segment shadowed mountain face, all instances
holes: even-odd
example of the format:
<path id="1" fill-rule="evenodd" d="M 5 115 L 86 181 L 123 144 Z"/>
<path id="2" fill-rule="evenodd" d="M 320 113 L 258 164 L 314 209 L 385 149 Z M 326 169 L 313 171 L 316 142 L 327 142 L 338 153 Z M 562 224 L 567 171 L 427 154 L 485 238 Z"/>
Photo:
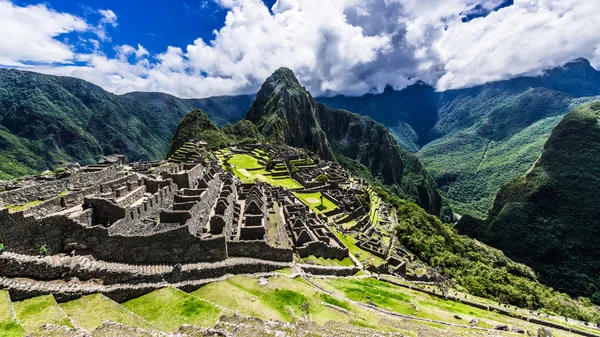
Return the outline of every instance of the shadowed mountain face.
<path id="1" fill-rule="evenodd" d="M 286 68 L 281 68 L 269 77 L 263 84 L 245 118 L 253 122 L 261 133 L 271 142 L 277 144 L 287 144 L 291 146 L 308 148 L 325 159 L 332 160 L 334 156 L 326 136 L 318 123 L 316 113 L 318 106 L 308 91 L 300 85 L 293 72 Z"/>
<path id="2" fill-rule="evenodd" d="M 79 79 L 53 76 L 17 70 L 0 69 L 0 179 L 35 173 L 55 167 L 69 161 L 78 161 L 84 164 L 93 163 L 104 154 L 123 153 L 131 160 L 146 160 L 163 158 L 167 152 L 170 141 L 181 118 L 194 108 L 206 108 L 213 120 L 219 125 L 240 120 L 252 102 L 253 96 L 221 97 L 186 100 L 160 93 L 132 93 L 120 96 L 109 93 L 99 87 Z"/>
<path id="3" fill-rule="evenodd" d="M 566 113 L 576 106 L 590 101 L 600 94 L 600 73 L 593 68 L 587 60 L 578 59 L 560 68 L 548 70 L 544 76 L 515 78 L 511 80 L 494 82 L 471 88 L 436 93 L 432 87 L 419 83 L 401 91 L 395 91 L 389 88 L 381 94 L 358 97 L 347 97 L 341 96 L 317 99 L 335 108 L 345 109 L 371 117 L 389 128 L 394 136 L 404 148 L 417 153 L 422 163 L 432 175 L 446 196 L 450 200 L 455 211 L 484 217 L 492 202 L 494 193 L 505 183 L 525 173 L 541 154 L 543 145 L 552 130 Z"/>
<path id="4" fill-rule="evenodd" d="M 504 185 L 498 192 L 486 222 L 465 216 L 457 225 L 461 232 L 478 238 L 503 250 L 506 255 L 530 266 L 540 274 L 540 279 L 559 290 L 578 296 L 594 296 L 595 301 L 600 303 L 600 254 L 597 248 L 600 244 L 600 209 L 598 205 L 598 192 L 600 188 L 600 101 L 579 107 L 568 113 L 552 132 L 539 159 L 527 174 Z"/>
<path id="5" fill-rule="evenodd" d="M 343 164 L 364 167 L 374 177 L 389 185 L 396 185 L 400 194 L 405 198 L 418 204 L 432 214 L 440 215 L 442 212 L 446 218 L 450 217 L 449 210 L 443 207 L 441 195 L 434 181 L 420 164 L 416 156 L 402 149 L 386 127 L 369 118 L 342 110 L 333 110 L 321 103 L 317 103 L 306 89 L 301 86 L 291 70 L 283 68 L 276 71 L 263 85 L 246 116 L 267 139 L 277 144 L 284 144 L 308 149 L 328 159 L 336 158 Z"/>

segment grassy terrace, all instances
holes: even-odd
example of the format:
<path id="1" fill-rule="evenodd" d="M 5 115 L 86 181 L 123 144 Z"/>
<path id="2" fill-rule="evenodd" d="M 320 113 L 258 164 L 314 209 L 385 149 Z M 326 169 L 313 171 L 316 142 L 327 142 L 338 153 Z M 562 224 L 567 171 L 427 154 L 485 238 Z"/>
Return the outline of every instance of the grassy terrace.
<path id="1" fill-rule="evenodd" d="M 332 211 L 339 207 L 328 199 L 324 197 L 321 192 L 304 193 L 294 192 L 294 195 L 300 199 L 304 203 L 312 210 L 317 214 Z M 322 200 L 322 205 L 321 202 L 321 197 L 323 196 Z"/>
<path id="2" fill-rule="evenodd" d="M 124 307 L 146 320 L 163 331 L 174 331 L 184 324 L 194 325 L 202 327 L 208 327 L 214 325 L 221 315 L 221 310 L 212 304 L 208 303 L 180 290 L 173 288 L 164 288 L 124 303 Z"/>
<path id="3" fill-rule="evenodd" d="M 330 228 L 333 233 L 344 243 L 349 250 L 349 253 L 358 258 L 362 263 L 369 262 L 375 266 L 379 266 L 383 263 L 383 259 L 372 254 L 358 247 L 356 244 L 359 241 L 348 235 L 345 236 L 334 229 L 334 228 Z"/>
<path id="4" fill-rule="evenodd" d="M 71 328 L 73 327 L 69 319 L 60 308 L 52 295 L 47 295 L 45 296 L 41 296 L 15 303 L 14 306 L 15 312 L 17 317 L 25 329 L 28 333 L 36 331 L 41 325 L 46 323 L 65 326 Z"/>
<path id="5" fill-rule="evenodd" d="M 10 299 L 6 291 L 0 291 L 0 336 L 16 337 L 35 332 L 41 324 L 48 323 L 72 327 L 71 319 L 75 325 L 90 331 L 107 319 L 136 327 L 148 328 L 164 332 L 174 332 L 183 324 L 207 327 L 214 325 L 222 314 L 230 315 L 235 312 L 265 320 L 277 320 L 289 322 L 308 320 L 322 325 L 332 322 L 339 324 L 374 328 L 380 331 L 391 331 L 402 332 L 407 336 L 485 336 L 488 332 L 438 324 L 442 322 L 468 326 L 471 319 L 479 319 L 478 327 L 492 329 L 498 325 L 517 326 L 536 335 L 539 327 L 524 320 L 469 306 L 456 301 L 442 299 L 423 292 L 398 286 L 369 277 L 353 278 L 289 278 L 281 275 L 263 279 L 239 275 L 224 280 L 208 284 L 191 293 L 187 293 L 173 288 L 163 288 L 120 305 L 101 295 L 93 295 L 57 305 L 52 296 L 43 296 L 14 303 L 17 315 L 27 331 L 13 320 L 10 314 Z M 437 321 L 435 323 L 396 318 L 365 308 L 357 303 L 370 305 L 400 314 Z M 567 337 L 576 335 L 551 328 L 554 337 Z M 291 269 L 279 270 L 283 274 L 291 274 Z M 470 296 L 470 300 L 487 301 Z M 577 329 L 598 332 L 592 329 L 582 329 L 579 325 Z M 313 284 L 326 291 L 320 291 Z"/>
<path id="6" fill-rule="evenodd" d="M 380 316 L 341 300 L 336 299 L 320 292 L 300 278 L 290 279 L 286 277 L 269 278 L 267 285 L 259 285 L 256 279 L 243 276 L 236 276 L 227 280 L 207 285 L 192 293 L 196 296 L 210 301 L 232 310 L 265 320 L 278 320 L 291 322 L 307 318 L 319 324 L 324 324 L 330 321 L 334 321 L 364 326 L 377 326 Z M 345 310 L 350 309 L 356 315 L 343 312 L 339 308 Z"/>
<path id="7" fill-rule="evenodd" d="M 126 309 L 121 305 L 100 294 L 95 294 L 80 298 L 80 299 L 60 304 L 60 306 L 67 315 L 73 320 L 76 325 L 88 330 L 92 330 L 101 325 L 104 321 L 109 320 L 134 327 L 150 329 L 154 328 L 150 323 L 135 315 L 130 311 Z"/>
<path id="8" fill-rule="evenodd" d="M 519 319 L 476 308 L 457 302 L 446 300 L 417 291 L 399 287 L 388 283 L 371 278 L 352 279 L 348 278 L 337 278 L 333 279 L 313 279 L 312 281 L 327 290 L 336 294 L 361 303 L 373 303 L 379 308 L 402 314 L 440 321 L 467 325 L 474 318 L 479 320 L 479 327 L 494 329 L 495 325 L 505 324 L 510 327 L 517 326 L 529 331 L 537 331 L 537 326 Z M 570 334 L 553 329 L 554 336 L 569 336 Z M 454 316 L 458 315 L 460 319 Z"/>
<path id="9" fill-rule="evenodd" d="M 22 326 L 16 322 L 12 316 L 11 312 L 12 306 L 10 298 L 8 292 L 5 290 L 0 290 L 0 336 L 7 337 L 12 337 L 23 336 L 25 332 Z"/>
<path id="10" fill-rule="evenodd" d="M 368 190 L 370 197 L 371 202 L 370 203 L 370 207 L 369 220 L 376 226 L 379 222 L 379 208 L 381 204 L 381 198 L 376 194 L 370 186 Z"/>
<path id="11" fill-rule="evenodd" d="M 343 266 L 350 267 L 354 266 L 354 264 L 350 258 L 346 258 L 342 260 L 332 259 L 326 259 L 322 257 L 308 256 L 310 257 L 303 258 L 300 260 L 304 263 L 308 263 L 313 262 L 311 263 L 315 265 L 326 266 Z"/>

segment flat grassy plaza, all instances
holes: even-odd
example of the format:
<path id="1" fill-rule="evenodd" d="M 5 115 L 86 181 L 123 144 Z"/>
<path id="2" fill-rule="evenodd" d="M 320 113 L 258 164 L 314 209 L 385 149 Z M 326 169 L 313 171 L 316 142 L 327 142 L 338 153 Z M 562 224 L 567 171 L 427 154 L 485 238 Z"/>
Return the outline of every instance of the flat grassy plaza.
<path id="1" fill-rule="evenodd" d="M 273 172 L 266 170 L 265 166 L 260 163 L 258 158 L 252 155 L 246 154 L 233 154 L 228 162 L 231 166 L 233 173 L 241 180 L 246 183 L 252 183 L 256 180 L 267 183 L 276 187 L 283 187 L 289 189 L 298 189 L 303 187 L 288 175 L 277 176 L 273 176 Z M 217 158 L 223 161 L 225 160 L 224 155 L 217 154 Z M 275 171 L 282 171 L 277 166 Z M 260 158 L 265 161 L 265 156 Z"/>
<path id="2" fill-rule="evenodd" d="M 313 210 L 316 213 L 324 213 L 332 211 L 338 208 L 338 206 L 324 196 L 321 192 L 303 193 L 298 192 L 294 192 L 294 195 Z"/>

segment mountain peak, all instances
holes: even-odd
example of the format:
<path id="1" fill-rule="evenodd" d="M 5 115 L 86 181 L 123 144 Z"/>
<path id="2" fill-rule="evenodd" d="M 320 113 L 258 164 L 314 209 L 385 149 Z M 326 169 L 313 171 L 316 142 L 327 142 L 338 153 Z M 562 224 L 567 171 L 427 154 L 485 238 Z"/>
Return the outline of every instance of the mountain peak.
<path id="1" fill-rule="evenodd" d="M 302 87 L 299 82 L 294 72 L 290 69 L 286 67 L 281 67 L 274 72 L 265 82 L 263 85 L 263 89 L 265 85 L 273 87 L 284 86 L 289 88 Z"/>
<path id="2" fill-rule="evenodd" d="M 332 159 L 334 156 L 326 137 L 320 127 L 315 115 L 317 104 L 307 90 L 301 86 L 292 70 L 284 67 L 277 70 L 264 82 L 245 118 L 253 122 L 261 133 L 270 141 L 276 144 L 286 144 L 297 147 L 306 147 L 326 159 Z"/>

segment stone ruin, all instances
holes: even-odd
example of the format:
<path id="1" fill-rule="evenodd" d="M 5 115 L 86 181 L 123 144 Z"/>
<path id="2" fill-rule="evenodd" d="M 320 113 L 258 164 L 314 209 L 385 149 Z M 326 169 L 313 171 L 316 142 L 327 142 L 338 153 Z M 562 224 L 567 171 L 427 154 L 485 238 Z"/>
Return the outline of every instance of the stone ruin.
<path id="1" fill-rule="evenodd" d="M 81 280 L 99 278 L 105 283 L 174 282 L 191 282 L 196 279 L 221 276 L 227 273 L 265 272 L 290 266 L 295 256 L 301 257 L 312 256 L 340 259 L 348 257 L 348 250 L 318 217 L 290 191 L 259 182 L 247 184 L 242 182 L 231 173 L 224 171 L 216 158 L 203 148 L 204 142 L 189 143 L 170 160 L 126 163 L 123 156 L 115 155 L 104 158 L 100 164 L 63 170 L 58 173 L 24 179 L 9 185 L 0 194 L 0 241 L 7 249 L 0 256 L 0 275 L 45 280 L 75 277 Z M 34 294 L 28 286 L 18 285 L 11 278 L 1 281 L 24 297 Z M 300 158 L 301 151 L 284 150 L 279 166 L 288 154 Z M 328 272 L 353 274 L 357 268 L 338 268 Z M 310 272 L 328 273 L 327 268 Z M 87 291 L 105 292 L 102 287 Z M 337 198 L 342 195 L 331 190 Z"/>

